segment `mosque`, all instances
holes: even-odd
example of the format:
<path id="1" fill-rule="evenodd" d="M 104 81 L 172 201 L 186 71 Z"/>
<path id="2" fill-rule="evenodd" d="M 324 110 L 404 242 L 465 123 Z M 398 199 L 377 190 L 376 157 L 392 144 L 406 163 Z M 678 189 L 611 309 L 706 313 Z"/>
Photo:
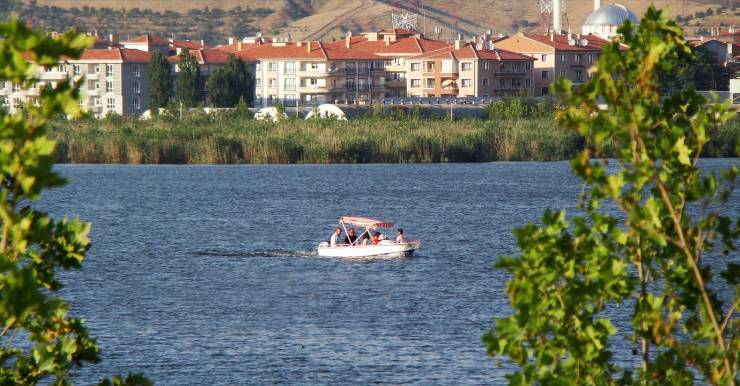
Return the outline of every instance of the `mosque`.
<path id="1" fill-rule="evenodd" d="M 615 3 L 601 7 L 601 0 L 594 0 L 594 11 L 587 18 L 582 27 L 582 34 L 587 35 L 592 34 L 608 40 L 615 38 L 618 35 L 617 30 L 626 20 L 631 20 L 635 25 L 639 24 L 639 18 L 636 14 L 626 7 L 620 4 Z"/>

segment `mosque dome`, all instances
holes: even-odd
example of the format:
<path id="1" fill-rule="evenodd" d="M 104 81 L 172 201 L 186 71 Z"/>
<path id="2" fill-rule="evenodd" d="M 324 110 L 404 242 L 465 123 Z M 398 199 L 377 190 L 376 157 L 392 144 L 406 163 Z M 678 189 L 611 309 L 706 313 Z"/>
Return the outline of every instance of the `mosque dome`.
<path id="1" fill-rule="evenodd" d="M 640 21 L 637 15 L 626 7 L 620 4 L 613 4 L 601 7 L 597 7 L 600 1 L 596 0 L 595 3 L 596 10 L 589 15 L 582 27 L 582 33 L 585 35 L 592 34 L 608 40 L 613 39 L 618 36 L 618 28 L 627 20 L 631 20 L 634 25 L 638 25 Z"/>
<path id="2" fill-rule="evenodd" d="M 584 24 L 584 26 L 621 26 L 625 21 L 629 19 L 635 24 L 639 24 L 639 17 L 633 12 L 623 5 L 617 3 L 601 7 L 589 15 Z"/>

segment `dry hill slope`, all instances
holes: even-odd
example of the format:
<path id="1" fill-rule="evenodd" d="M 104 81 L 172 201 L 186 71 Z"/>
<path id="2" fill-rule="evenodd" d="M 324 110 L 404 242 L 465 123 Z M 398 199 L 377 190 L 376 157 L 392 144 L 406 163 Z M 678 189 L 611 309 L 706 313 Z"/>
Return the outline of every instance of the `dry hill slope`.
<path id="1" fill-rule="evenodd" d="M 289 33 L 296 39 L 324 39 L 341 38 L 346 31 L 358 32 L 390 27 L 390 12 L 394 5 L 413 3 L 408 1 L 388 0 L 253 0 L 247 1 L 225 0 L 128 0 L 124 2 L 119 0 L 37 0 L 37 4 L 64 7 L 109 7 L 115 9 L 148 8 L 161 11 L 172 10 L 185 13 L 191 8 L 201 9 L 205 7 L 227 9 L 235 7 L 252 8 L 266 7 L 276 11 L 267 17 L 254 21 L 253 29 L 271 33 Z M 539 0 L 508 1 L 480 0 L 423 0 L 427 23 L 419 16 L 419 30 L 426 29 L 430 37 L 435 26 L 443 27 L 442 38 L 448 38 L 454 31 L 451 20 L 458 19 L 458 31 L 464 35 L 478 34 L 490 29 L 496 33 L 501 32 L 512 33 L 520 30 L 537 31 L 544 29 L 539 24 Z M 671 16 L 686 15 L 723 4 L 725 0 L 620 0 L 619 2 L 641 15 L 651 3 L 662 8 L 667 7 Z M 579 31 L 583 22 L 593 9 L 593 0 L 568 0 L 567 5 L 568 21 L 573 31 Z M 721 19 L 726 24 L 740 24 L 740 17 L 733 14 L 729 18 Z M 609 0 L 602 0 L 603 4 L 608 4 Z"/>

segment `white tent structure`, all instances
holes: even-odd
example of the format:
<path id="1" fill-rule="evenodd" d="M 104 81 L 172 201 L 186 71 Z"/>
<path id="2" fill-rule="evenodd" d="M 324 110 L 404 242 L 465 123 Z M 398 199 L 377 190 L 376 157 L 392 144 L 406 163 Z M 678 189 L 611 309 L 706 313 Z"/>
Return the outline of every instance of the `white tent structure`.
<path id="1" fill-rule="evenodd" d="M 253 116 L 257 120 L 270 120 L 274 122 L 288 118 L 287 114 L 283 112 L 282 116 L 278 117 L 278 113 L 276 107 L 266 107 L 261 109 Z"/>
<path id="2" fill-rule="evenodd" d="M 305 119 L 318 118 L 333 118 L 339 120 L 347 120 L 346 116 L 343 110 L 337 106 L 333 104 L 322 104 L 311 110 L 307 115 Z"/>

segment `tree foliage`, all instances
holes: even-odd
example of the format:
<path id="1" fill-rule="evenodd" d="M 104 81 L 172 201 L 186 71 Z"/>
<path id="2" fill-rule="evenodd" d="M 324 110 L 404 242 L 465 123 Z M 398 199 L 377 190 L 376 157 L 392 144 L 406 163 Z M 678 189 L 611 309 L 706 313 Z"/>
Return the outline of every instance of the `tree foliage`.
<path id="1" fill-rule="evenodd" d="M 521 255 L 502 258 L 496 265 L 512 274 L 506 290 L 514 313 L 499 319 L 484 338 L 489 356 L 506 356 L 520 368 L 507 376 L 511 384 L 690 384 L 698 381 L 719 385 L 734 385 L 737 374 L 740 321 L 733 317 L 740 293 L 736 243 L 740 232 L 740 219 L 731 219 L 723 213 L 740 170 L 734 165 L 719 175 L 700 171 L 698 159 L 712 126 L 726 122 L 732 115 L 725 104 L 711 104 L 688 88 L 663 99 L 657 78 L 696 55 L 683 39 L 681 29 L 651 6 L 638 27 L 628 22 L 619 30 L 626 50 L 616 43 L 605 46 L 592 79 L 576 89 L 564 78 L 555 87 L 566 99 L 569 106 L 558 114 L 559 123 L 578 130 L 587 140 L 587 148 L 571 162 L 573 171 L 585 184 L 579 202 L 582 213 L 568 220 L 564 211 L 546 211 L 539 225 L 529 224 L 514 231 Z M 631 331 L 639 366 L 626 367 L 631 361 L 622 353 L 618 359 L 609 347 L 617 329 L 611 320 L 629 309 Z M 607 161 L 591 159 L 599 156 L 600 147 L 611 140 L 621 144 L 616 168 L 607 169 Z M 604 112 L 597 107 L 602 102 L 609 106 Z M 714 255 L 712 265 L 708 264 L 707 255 Z M 729 303 L 719 301 L 729 296 Z"/>
<path id="2" fill-rule="evenodd" d="M 89 247 L 88 236 L 90 225 L 76 220 L 55 220 L 29 205 L 46 189 L 63 185 L 65 180 L 52 170 L 55 142 L 46 137 L 45 125 L 52 116 L 61 114 L 76 116 L 81 114 L 79 102 L 79 83 L 60 82 L 54 86 L 46 86 L 41 90 L 38 104 L 27 104 L 15 114 L 0 113 L 0 292 L 0 338 L 3 344 L 0 348 L 0 384 L 67 384 L 70 380 L 70 370 L 85 363 L 99 362 L 99 349 L 80 319 L 69 317 L 67 303 L 57 295 L 62 286 L 55 276 L 58 269 L 79 269 Z M 30 29 L 16 19 L 0 26 L 0 80 L 13 82 L 27 88 L 35 84 L 36 66 L 55 65 L 62 56 L 77 58 L 92 42 L 90 37 L 71 32 L 53 38 Z M 113 378 L 117 384 L 148 384 L 141 375 L 125 379 Z"/>
<path id="3" fill-rule="evenodd" d="M 189 49 L 184 49 L 181 53 L 179 57 L 178 69 L 176 85 L 176 99 L 182 103 L 186 107 L 193 107 L 203 100 L 203 81 L 201 74 L 200 66 L 194 56 L 190 54 Z"/>
<path id="4" fill-rule="evenodd" d="M 148 106 L 152 114 L 158 114 L 159 108 L 166 107 L 172 96 L 172 87 L 171 68 L 165 57 L 160 54 L 160 52 L 156 51 L 151 54 L 149 66 L 148 83 L 149 90 L 148 101 Z"/>
<path id="5" fill-rule="evenodd" d="M 694 55 L 686 60 L 676 64 L 672 71 L 661 73 L 659 77 L 662 90 L 667 94 L 691 88 L 704 91 L 712 90 L 717 91 L 725 91 L 729 89 L 729 83 L 732 73 L 730 69 L 722 64 L 720 59 L 713 53 L 701 47 L 696 49 Z"/>
<path id="6" fill-rule="evenodd" d="M 244 99 L 246 103 L 251 104 L 254 87 L 253 75 L 249 72 L 245 63 L 234 55 L 230 55 L 226 66 L 215 70 L 208 79 L 208 99 L 210 104 L 217 107 L 234 107 L 239 103 L 240 99 Z"/>

